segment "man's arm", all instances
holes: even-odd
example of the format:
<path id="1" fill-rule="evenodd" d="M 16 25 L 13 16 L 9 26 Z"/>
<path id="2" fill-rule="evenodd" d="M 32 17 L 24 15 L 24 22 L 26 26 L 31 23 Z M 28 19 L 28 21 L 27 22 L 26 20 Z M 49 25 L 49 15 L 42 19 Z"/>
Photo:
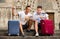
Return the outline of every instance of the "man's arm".
<path id="1" fill-rule="evenodd" d="M 44 16 L 40 16 L 41 19 L 49 19 L 48 16 L 48 14 L 44 14 Z"/>
<path id="2" fill-rule="evenodd" d="M 16 8 L 12 8 L 12 15 L 14 16 L 18 16 L 18 14 L 15 9 Z"/>

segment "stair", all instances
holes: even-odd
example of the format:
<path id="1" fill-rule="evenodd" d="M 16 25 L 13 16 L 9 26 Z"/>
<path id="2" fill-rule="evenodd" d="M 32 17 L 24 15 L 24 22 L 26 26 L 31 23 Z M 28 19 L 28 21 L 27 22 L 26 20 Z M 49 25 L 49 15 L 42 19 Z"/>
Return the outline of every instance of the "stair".
<path id="1" fill-rule="evenodd" d="M 8 35 L 7 32 L 8 34 L 7 30 L 0 30 L 0 36 L 8 36 Z M 34 36 L 35 31 L 34 33 L 33 29 L 31 32 L 26 32 L 26 30 L 24 30 L 25 34 L 28 36 Z M 53 37 L 54 36 L 60 36 L 60 30 L 56 30 L 55 29 Z M 21 33 L 20 34 L 21 36 Z"/>
<path id="2" fill-rule="evenodd" d="M 60 39 L 60 36 L 41 36 L 37 37 L 33 36 L 28 36 L 24 37 L 20 36 L 0 36 L 0 39 Z"/>
<path id="3" fill-rule="evenodd" d="M 43 36 L 35 37 L 34 35 L 34 31 L 32 31 L 29 33 L 25 31 L 24 31 L 26 35 L 25 37 L 21 36 L 22 35 L 18 36 L 8 36 L 7 34 L 7 30 L 0 30 L 0 39 L 60 39 L 60 30 L 56 30 L 53 36 Z"/>
<path id="4" fill-rule="evenodd" d="M 54 33 L 54 36 L 60 36 L 60 30 L 56 30 Z"/>
<path id="5" fill-rule="evenodd" d="M 0 36 L 8 36 L 8 31 L 6 30 L 0 30 Z M 25 35 L 29 36 L 33 36 L 34 35 L 34 31 L 28 32 L 27 33 L 25 29 L 24 31 Z M 20 35 L 21 37 L 21 32 Z"/>

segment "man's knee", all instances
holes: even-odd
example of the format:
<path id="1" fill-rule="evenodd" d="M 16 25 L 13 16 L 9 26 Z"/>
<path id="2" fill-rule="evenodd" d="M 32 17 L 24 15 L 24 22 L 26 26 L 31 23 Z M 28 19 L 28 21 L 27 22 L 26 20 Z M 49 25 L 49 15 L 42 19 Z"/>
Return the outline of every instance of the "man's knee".
<path id="1" fill-rule="evenodd" d="M 33 21 L 31 20 L 29 20 L 28 23 L 28 25 L 32 25 Z"/>

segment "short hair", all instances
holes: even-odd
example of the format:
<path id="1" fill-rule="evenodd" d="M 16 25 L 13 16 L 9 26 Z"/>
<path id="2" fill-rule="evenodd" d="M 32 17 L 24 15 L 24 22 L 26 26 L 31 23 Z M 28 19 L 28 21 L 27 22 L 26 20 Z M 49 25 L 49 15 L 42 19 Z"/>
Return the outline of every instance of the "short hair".
<path id="1" fill-rule="evenodd" d="M 37 6 L 37 8 L 41 8 L 42 10 L 42 6 Z"/>
<path id="2" fill-rule="evenodd" d="M 26 9 L 31 6 L 28 6 L 30 5 L 26 6 L 26 8 L 24 9 Z"/>

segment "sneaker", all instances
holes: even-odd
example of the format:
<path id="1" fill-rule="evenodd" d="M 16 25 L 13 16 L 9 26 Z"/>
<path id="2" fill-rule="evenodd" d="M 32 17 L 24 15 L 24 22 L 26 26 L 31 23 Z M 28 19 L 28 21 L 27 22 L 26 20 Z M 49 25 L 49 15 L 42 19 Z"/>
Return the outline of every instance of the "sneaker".
<path id="1" fill-rule="evenodd" d="M 37 33 L 34 35 L 37 37 L 40 35 Z"/>

